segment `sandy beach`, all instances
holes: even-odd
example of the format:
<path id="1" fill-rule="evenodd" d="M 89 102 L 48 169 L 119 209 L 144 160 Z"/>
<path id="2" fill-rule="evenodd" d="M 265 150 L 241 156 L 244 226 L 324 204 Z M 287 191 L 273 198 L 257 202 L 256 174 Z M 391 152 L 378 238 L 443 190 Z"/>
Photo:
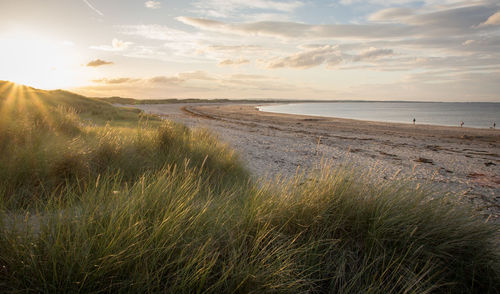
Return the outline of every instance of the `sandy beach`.
<path id="1" fill-rule="evenodd" d="M 491 219 L 498 221 L 500 214 L 500 130 L 372 122 L 346 119 L 280 114 L 257 111 L 256 104 L 180 104 L 140 105 L 130 106 L 191 126 L 208 128 L 238 151 L 242 159 L 255 176 L 293 176 L 298 168 L 305 170 L 317 167 L 321 160 L 328 160 L 335 165 L 346 165 L 363 170 L 372 169 L 374 176 L 387 180 L 399 178 L 408 179 L 417 183 L 424 183 L 433 189 L 443 191 L 477 207 L 478 211 Z"/>

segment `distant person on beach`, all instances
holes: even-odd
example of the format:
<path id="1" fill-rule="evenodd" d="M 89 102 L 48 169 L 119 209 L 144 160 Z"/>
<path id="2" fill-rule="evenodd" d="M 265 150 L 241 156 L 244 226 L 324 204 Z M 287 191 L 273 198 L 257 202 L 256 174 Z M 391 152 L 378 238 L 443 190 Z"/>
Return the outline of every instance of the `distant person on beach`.
<path id="1" fill-rule="evenodd" d="M 462 120 L 460 123 L 460 127 L 463 127 L 464 123 Z"/>
<path id="2" fill-rule="evenodd" d="M 415 126 L 416 121 L 415 117 L 414 119 L 413 117 L 413 123 Z"/>
<path id="3" fill-rule="evenodd" d="M 493 122 L 493 129 L 497 128 L 496 127 L 496 122 Z"/>

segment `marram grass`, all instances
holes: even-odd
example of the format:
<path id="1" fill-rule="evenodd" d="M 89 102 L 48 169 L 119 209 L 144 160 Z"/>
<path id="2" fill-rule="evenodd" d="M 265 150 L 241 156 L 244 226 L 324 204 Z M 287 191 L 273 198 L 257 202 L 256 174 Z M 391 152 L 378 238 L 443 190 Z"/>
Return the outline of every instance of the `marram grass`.
<path id="1" fill-rule="evenodd" d="M 427 292 L 480 293 L 494 292 L 498 282 L 498 249 L 495 237 L 498 232 L 495 227 L 473 217 L 465 210 L 443 199 L 431 200 L 419 192 L 402 190 L 396 185 L 369 187 L 355 180 L 355 174 L 344 171 L 327 170 L 299 181 L 265 184 L 260 187 L 250 183 L 215 189 L 209 178 L 201 177 L 204 171 L 193 167 L 180 166 L 166 168 L 153 174 L 146 174 L 131 186 L 124 186 L 120 176 L 101 178 L 97 184 L 83 193 L 68 193 L 64 207 L 54 200 L 36 211 L 3 211 L 0 248 L 2 269 L 0 283 L 6 291 L 59 292 L 161 292 L 166 290 L 177 293 L 206 292 L 266 292 L 423 293 Z"/>
<path id="2" fill-rule="evenodd" d="M 250 178 L 232 150 L 204 130 L 192 130 L 174 123 L 145 122 L 138 118 L 117 124 L 82 120 L 83 107 L 78 112 L 69 105 L 63 107 L 47 106 L 39 119 L 14 116 L 0 121 L 0 136 L 4 139 L 0 156 L 0 290 L 7 293 L 268 293 L 498 293 L 500 262 L 497 225 L 488 223 L 451 199 L 432 195 L 403 182 L 377 182 L 358 172 L 324 165 L 320 172 L 304 174 L 290 180 L 256 180 Z M 5 98 L 0 110 L 6 112 Z M 25 108 L 33 103 L 24 99 Z"/>

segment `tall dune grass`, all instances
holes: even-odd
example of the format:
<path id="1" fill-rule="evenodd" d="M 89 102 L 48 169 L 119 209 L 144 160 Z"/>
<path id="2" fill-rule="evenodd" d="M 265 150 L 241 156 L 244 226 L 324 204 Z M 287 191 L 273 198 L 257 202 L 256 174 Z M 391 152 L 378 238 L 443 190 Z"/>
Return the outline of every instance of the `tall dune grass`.
<path id="1" fill-rule="evenodd" d="M 192 130 L 175 123 L 142 123 L 138 113 L 117 125 L 88 122 L 80 115 L 86 110 L 48 105 L 44 112 L 51 121 L 20 115 L 0 120 L 0 137 L 4 139 L 0 156 L 0 288 L 2 292 L 45 293 L 155 293 L 159 292 L 184 293 L 272 292 L 287 293 L 307 292 L 362 293 L 497 293 L 500 282 L 499 229 L 448 198 L 437 197 L 403 182 L 377 182 L 358 172 L 324 165 L 320 172 L 299 175 L 292 180 L 251 180 L 232 150 L 204 130 Z"/>
<path id="2" fill-rule="evenodd" d="M 169 165 L 176 165 L 188 160 L 194 165 L 211 166 L 210 171 L 216 180 L 244 178 L 247 174 L 238 163 L 234 152 L 211 136 L 204 130 L 191 130 L 182 125 L 171 122 L 159 122 L 153 117 L 144 118 L 139 112 L 116 125 L 116 121 L 130 114 L 128 110 L 122 110 L 125 115 L 121 116 L 120 110 L 100 101 L 79 101 L 80 96 L 74 96 L 76 108 L 72 107 L 65 92 L 54 97 L 58 104 L 45 97 L 48 93 L 34 94 L 28 89 L 22 87 L 14 98 L 11 91 L 0 91 L 0 102 L 0 147 L 0 185 L 4 193 L 0 196 L 7 207 L 21 207 L 34 204 L 39 200 L 44 201 L 55 194 L 65 194 L 68 189 L 83 191 L 99 177 L 120 173 L 123 181 L 130 184 L 142 177 L 145 172 L 155 172 Z M 86 117 L 92 112 L 111 114 L 118 113 L 116 120 L 99 122 L 82 120 L 82 113 Z M 103 103 L 107 105 L 96 112 Z"/>
<path id="3" fill-rule="evenodd" d="M 102 178 L 83 193 L 69 192 L 64 206 L 55 197 L 36 211 L 3 212 L 1 217 L 0 262 L 3 268 L 0 274 L 0 285 L 7 291 L 52 292 L 159 292 L 166 291 L 180 293 L 203 292 L 277 292 L 412 293 L 494 293 L 498 284 L 498 245 L 495 238 L 498 230 L 445 199 L 431 199 L 419 191 L 408 191 L 395 184 L 382 184 L 376 187 L 363 185 L 354 173 L 326 168 L 323 173 L 289 182 L 270 182 L 260 186 L 250 183 L 215 189 L 215 183 L 200 168 L 177 166 L 146 174 L 131 186 L 124 185 L 121 176 Z"/>

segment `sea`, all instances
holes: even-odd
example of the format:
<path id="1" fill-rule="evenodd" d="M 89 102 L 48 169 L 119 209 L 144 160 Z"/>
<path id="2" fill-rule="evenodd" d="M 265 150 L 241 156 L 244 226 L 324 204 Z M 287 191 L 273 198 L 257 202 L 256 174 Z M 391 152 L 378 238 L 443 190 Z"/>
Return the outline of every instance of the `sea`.
<path id="1" fill-rule="evenodd" d="M 259 107 L 259 110 L 268 112 L 342 118 L 372 121 L 403 123 L 413 123 L 414 118 L 417 124 L 424 124 L 450 126 L 460 126 L 462 121 L 464 127 L 483 128 L 492 128 L 496 121 L 496 128 L 500 130 L 500 103 L 488 102 L 378 102 L 345 102 L 336 102 L 295 103 L 264 106 Z"/>

